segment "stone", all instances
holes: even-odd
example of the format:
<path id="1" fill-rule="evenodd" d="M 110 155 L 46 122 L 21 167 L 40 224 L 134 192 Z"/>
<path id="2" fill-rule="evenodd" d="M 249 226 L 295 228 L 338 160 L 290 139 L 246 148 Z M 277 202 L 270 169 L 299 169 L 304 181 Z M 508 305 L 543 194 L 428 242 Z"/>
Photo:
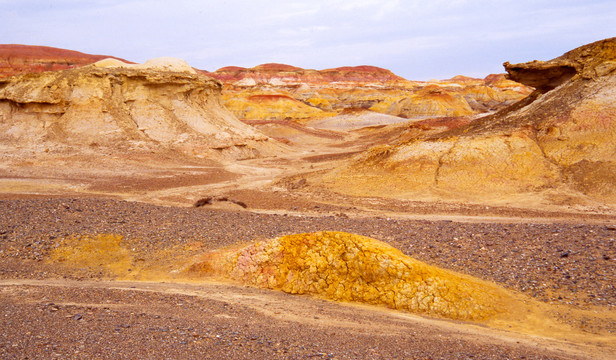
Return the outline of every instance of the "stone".
<path id="1" fill-rule="evenodd" d="M 225 105 L 240 119 L 251 120 L 288 120 L 303 123 L 322 120 L 347 114 L 348 109 L 361 109 L 395 117 L 399 123 L 409 118 L 414 119 L 430 117 L 471 115 L 496 110 L 521 99 L 531 92 L 530 88 L 497 75 L 484 79 L 477 79 L 459 76 L 449 80 L 424 82 L 406 80 L 385 69 L 372 66 L 343 67 L 321 70 L 304 69 L 284 64 L 263 64 L 252 68 L 226 67 L 207 74 L 223 82 L 224 86 L 223 96 Z M 353 115 L 329 121 L 327 127 L 345 128 L 344 121 L 353 121 Z M 366 126 L 379 125 L 384 119 L 372 117 L 377 122 L 369 122 Z M 392 118 L 385 121 L 391 124 Z"/>

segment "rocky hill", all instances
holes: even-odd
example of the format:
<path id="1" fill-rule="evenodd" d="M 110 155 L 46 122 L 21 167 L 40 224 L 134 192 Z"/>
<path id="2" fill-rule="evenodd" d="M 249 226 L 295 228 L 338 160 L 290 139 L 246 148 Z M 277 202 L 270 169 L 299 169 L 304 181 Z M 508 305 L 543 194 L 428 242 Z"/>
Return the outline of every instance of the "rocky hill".
<path id="1" fill-rule="evenodd" d="M 321 70 L 310 70 L 282 64 L 264 64 L 252 68 L 226 67 L 208 74 L 226 84 L 223 96 L 227 107 L 240 119 L 253 120 L 287 120 L 306 122 L 332 117 L 347 109 L 361 109 L 399 117 L 401 122 L 408 118 L 417 119 L 439 116 L 458 116 L 471 115 L 498 110 L 521 99 L 530 93 L 532 89 L 498 75 L 491 75 L 484 79 L 457 77 L 449 80 L 424 82 L 409 81 L 394 74 L 388 70 L 371 66 L 344 67 Z"/>
<path id="2" fill-rule="evenodd" d="M 15 44 L 0 44 L 0 78 L 26 73 L 36 73 L 48 71 L 62 70 L 87 65 L 108 58 L 113 58 L 115 57 L 104 55 L 92 55 L 76 51 L 44 46 L 35 46 Z M 124 62 L 128 61 L 119 58 L 115 58 Z"/>
<path id="3" fill-rule="evenodd" d="M 616 203 L 616 37 L 580 47 L 550 61 L 536 61 L 520 64 L 504 64 L 510 78 L 537 89 L 523 101 L 498 112 L 461 126 L 436 133 L 422 131 L 414 123 L 404 131 L 397 145 L 374 148 L 358 157 L 352 164 L 329 173 L 323 180 L 335 191 L 357 194 L 371 193 L 390 197 L 476 199 L 503 201 L 517 199 L 521 196 L 555 204 L 576 205 L 598 202 Z"/>
<path id="4" fill-rule="evenodd" d="M 211 72 L 196 70 L 219 80 L 224 84 L 223 99 L 224 105 L 241 120 L 288 120 L 301 123 L 334 117 L 347 109 L 363 109 L 373 112 L 394 116 L 400 121 L 438 116 L 464 116 L 495 111 L 521 99 L 533 90 L 516 82 L 504 80 L 501 75 L 491 75 L 484 79 L 476 79 L 459 76 L 449 80 L 424 82 L 409 81 L 385 69 L 372 66 L 341 67 L 321 70 L 304 69 L 289 65 L 270 63 L 248 68 L 230 66 Z M 84 54 L 76 51 L 40 46 L 18 45 L 0 45 L 0 78 L 20 74 L 75 68 L 93 63 L 110 56 Z"/>
<path id="5" fill-rule="evenodd" d="M 118 149 L 141 148 L 171 148 L 196 154 L 211 155 L 222 154 L 226 156 L 243 158 L 258 156 L 269 152 L 273 142 L 247 125 L 239 121 L 221 104 L 220 95 L 223 85 L 218 81 L 198 73 L 182 60 L 161 57 L 139 65 L 131 65 L 115 59 L 106 59 L 84 67 L 51 72 L 25 74 L 0 80 L 0 142 L 7 144 L 18 144 L 22 147 L 77 146 L 113 148 Z"/>

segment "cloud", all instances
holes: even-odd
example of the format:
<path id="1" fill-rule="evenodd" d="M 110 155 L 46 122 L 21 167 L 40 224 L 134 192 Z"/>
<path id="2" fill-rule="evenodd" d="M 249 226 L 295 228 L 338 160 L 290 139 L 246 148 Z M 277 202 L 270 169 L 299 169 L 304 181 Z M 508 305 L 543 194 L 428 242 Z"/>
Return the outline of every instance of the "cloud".
<path id="1" fill-rule="evenodd" d="M 501 64 L 504 60 L 523 61 L 534 58 L 549 59 L 582 44 L 614 35 L 612 25 L 616 12 L 613 1 L 589 0 L 562 0 L 558 2 L 543 0 L 473 0 L 405 0 L 286 0 L 261 1 L 257 0 L 198 1 L 182 0 L 146 0 L 102 1 L 60 0 L 45 2 L 28 0 L 14 1 L 0 1 L 0 20 L 3 25 L 0 35 L 0 43 L 19 43 L 49 45 L 87 52 L 113 55 L 140 62 L 156 56 L 181 56 L 194 66 L 209 69 L 230 65 L 253 66 L 265 61 L 286 62 L 302 67 L 319 68 L 364 64 L 385 67 L 407 78 L 424 79 L 482 72 L 502 71 Z"/>

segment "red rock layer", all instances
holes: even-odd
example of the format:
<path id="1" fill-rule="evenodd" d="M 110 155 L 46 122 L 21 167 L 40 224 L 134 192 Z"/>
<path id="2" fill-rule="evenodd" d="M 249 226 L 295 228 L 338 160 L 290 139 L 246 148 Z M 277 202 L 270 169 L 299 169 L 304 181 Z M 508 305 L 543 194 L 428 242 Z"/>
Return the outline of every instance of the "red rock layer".
<path id="1" fill-rule="evenodd" d="M 448 80 L 425 83 L 409 81 L 385 69 L 373 66 L 349 66 L 320 70 L 304 69 L 286 64 L 268 63 L 249 68 L 233 66 L 224 67 L 213 72 L 197 71 L 224 82 L 223 102 L 239 119 L 292 120 L 301 122 L 335 116 L 346 108 L 360 108 L 403 118 L 420 118 L 444 116 L 463 116 L 497 110 L 518 100 L 530 93 L 529 89 L 502 76 L 480 79 L 458 76 Z M 103 55 L 92 55 L 74 51 L 42 46 L 14 45 L 0 45 L 0 78 L 25 73 L 33 73 L 84 66 L 108 57 Z"/>
<path id="2" fill-rule="evenodd" d="M 44 46 L 37 46 L 13 44 L 0 44 L 0 78 L 11 76 L 24 73 L 38 73 L 46 71 L 52 71 L 84 66 L 106 58 L 115 58 L 111 56 L 101 55 L 93 55 L 70 50 Z M 116 57 L 123 62 L 127 61 Z"/>
<path id="3" fill-rule="evenodd" d="M 304 69 L 285 64 L 269 63 L 247 68 L 232 66 L 224 67 L 208 74 L 212 77 L 229 84 L 235 83 L 247 79 L 254 80 L 256 84 L 269 83 L 273 80 L 278 84 L 290 85 L 313 84 L 328 84 L 334 82 L 354 82 L 359 83 L 384 82 L 388 83 L 393 82 L 408 83 L 408 81 L 394 74 L 390 71 L 379 67 L 363 65 L 365 66 L 343 67 L 321 70 Z"/>

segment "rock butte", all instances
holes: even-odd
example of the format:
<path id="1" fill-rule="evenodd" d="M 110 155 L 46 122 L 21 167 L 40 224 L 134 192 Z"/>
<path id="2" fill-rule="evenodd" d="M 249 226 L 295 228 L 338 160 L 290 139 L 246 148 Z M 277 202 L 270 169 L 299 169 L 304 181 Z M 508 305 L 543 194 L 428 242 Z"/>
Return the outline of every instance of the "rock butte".
<path id="1" fill-rule="evenodd" d="M 204 255 L 188 268 L 187 272 L 194 276 L 217 276 L 259 287 L 279 290 L 294 294 L 311 294 L 321 296 L 332 300 L 358 302 L 376 305 L 383 305 L 394 309 L 454 319 L 471 320 L 487 319 L 505 311 L 512 300 L 511 294 L 496 285 L 468 276 L 428 265 L 405 255 L 398 250 L 378 240 L 342 232 L 318 232 L 283 236 L 270 240 L 258 242 L 240 249 L 215 251 Z"/>
<path id="2" fill-rule="evenodd" d="M 165 147 L 210 156 L 222 155 L 237 158 L 249 158 L 267 154 L 279 145 L 254 129 L 237 120 L 220 102 L 222 84 L 216 80 L 198 73 L 183 60 L 168 58 L 152 59 L 144 64 L 128 64 L 116 59 L 105 59 L 89 66 L 53 72 L 20 75 L 0 80 L 0 111 L 2 118 L 0 125 L 0 142 L 32 145 L 44 143 L 77 146 L 94 144 L 105 147 L 148 146 L 156 148 Z"/>
<path id="3" fill-rule="evenodd" d="M 369 193 L 379 196 L 417 198 L 428 196 L 475 200 L 498 199 L 514 194 L 539 194 L 548 203 L 569 205 L 616 202 L 616 65 L 616 37 L 583 46 L 551 61 L 520 64 L 504 64 L 512 79 L 538 88 L 528 98 L 499 112 L 443 132 L 426 134 L 418 130 L 417 124 L 411 124 L 401 135 L 397 144 L 373 148 L 359 156 L 349 165 L 345 165 L 319 178 L 329 188 L 339 192 L 356 195 Z"/>

